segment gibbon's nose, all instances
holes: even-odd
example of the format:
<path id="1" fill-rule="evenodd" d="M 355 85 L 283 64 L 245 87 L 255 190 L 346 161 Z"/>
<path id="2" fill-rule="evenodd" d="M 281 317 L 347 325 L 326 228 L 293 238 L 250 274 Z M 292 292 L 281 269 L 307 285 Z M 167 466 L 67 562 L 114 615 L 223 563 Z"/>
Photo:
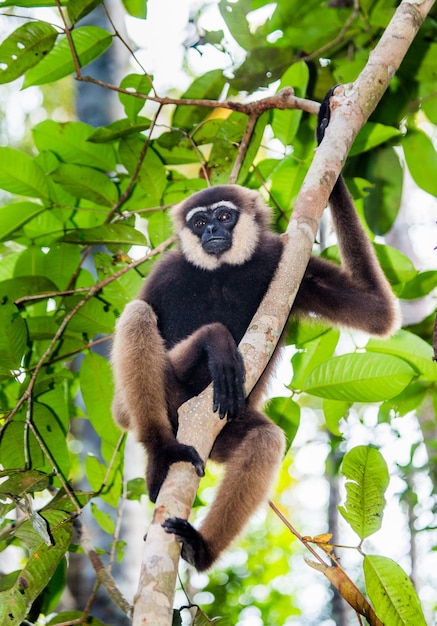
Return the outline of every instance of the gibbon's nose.
<path id="1" fill-rule="evenodd" d="M 208 224 L 206 228 L 206 232 L 209 234 L 211 234 L 215 233 L 217 229 L 216 225 L 212 224 Z"/>

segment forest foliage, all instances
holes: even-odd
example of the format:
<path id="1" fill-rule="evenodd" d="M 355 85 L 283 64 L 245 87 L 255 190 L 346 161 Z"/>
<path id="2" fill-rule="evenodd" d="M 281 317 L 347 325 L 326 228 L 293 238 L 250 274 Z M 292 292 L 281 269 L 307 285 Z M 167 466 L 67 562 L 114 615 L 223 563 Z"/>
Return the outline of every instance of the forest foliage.
<path id="1" fill-rule="evenodd" d="M 274 208 L 274 229 L 283 232 L 315 149 L 315 116 L 303 110 L 268 108 L 252 120 L 243 104 L 292 86 L 297 97 L 319 101 L 333 84 L 354 81 L 399 3 L 389 0 L 361 0 L 336 9 L 335 2 L 284 0 L 221 0 L 218 4 L 224 29 L 206 32 L 201 26 L 202 10 L 192 17 L 197 36 L 185 48 L 189 75 L 189 55 L 214 45 L 227 60 L 227 68 L 210 68 L 194 77 L 184 93 L 156 94 L 153 76 L 142 67 L 115 25 L 104 28 L 80 22 L 103 5 L 99 0 L 2 0 L 0 7 L 11 26 L 0 44 L 0 84 L 20 81 L 23 90 L 38 85 L 47 99 L 48 88 L 59 81 L 91 82 L 118 92 L 120 118 L 98 129 L 75 119 L 59 122 L 54 115 L 35 125 L 25 146 L 0 146 L 0 431 L 0 549 L 7 558 L 12 546 L 23 549 L 15 567 L 0 579 L 0 623 L 11 624 L 104 623 L 92 613 L 96 587 L 103 586 L 125 616 L 130 604 L 121 597 L 109 573 L 116 559 L 123 565 L 124 540 L 120 539 L 119 516 L 124 500 L 138 500 L 145 494 L 141 475 L 127 482 L 123 480 L 125 436 L 112 421 L 111 404 L 113 386 L 107 354 L 116 319 L 126 304 L 135 298 L 155 259 L 174 243 L 167 209 L 197 190 L 232 180 L 259 191 Z M 426 624 L 419 596 L 403 567 L 385 555 L 368 553 L 362 543 L 381 528 L 390 476 L 382 453 L 373 445 L 350 446 L 343 424 L 355 403 L 376 403 L 379 424 L 415 414 L 428 457 L 424 469 L 430 485 L 428 523 L 413 532 L 428 535 L 436 524 L 436 459 L 437 367 L 432 359 L 433 314 L 429 312 L 416 324 L 404 328 L 390 339 L 349 342 L 344 348 L 341 331 L 306 321 L 290 324 L 286 343 L 294 346 L 288 397 L 273 398 L 268 413 L 285 431 L 290 445 L 298 431 L 303 406 L 317 410 L 337 461 L 334 475 L 343 475 L 346 493 L 338 511 L 355 533 L 363 569 L 353 582 L 338 562 L 325 518 L 320 537 L 300 537 L 304 545 L 323 555 L 313 564 L 370 624 Z M 353 144 L 345 175 L 384 271 L 399 299 L 418 303 L 437 288 L 437 270 L 418 271 L 406 253 L 382 243 L 399 215 L 405 163 L 418 188 L 437 196 L 437 156 L 431 137 L 437 123 L 436 9 L 426 20 L 383 99 Z M 219 623 L 237 623 L 248 606 L 256 607 L 261 622 L 272 626 L 296 623 L 292 618 L 300 611 L 292 590 L 277 581 L 293 580 L 289 529 L 281 523 L 271 534 L 265 528 L 253 542 L 246 536 L 247 562 L 236 568 L 221 566 L 208 577 L 209 600 L 202 609 L 211 617 L 223 616 Z M 68 553 L 80 552 L 96 568 L 96 586 L 86 607 L 67 612 L 57 608 L 67 580 Z M 131 60 L 119 85 L 106 84 L 86 66 L 118 43 L 128 47 Z M 108 554 L 80 538 L 81 511 L 87 506 L 99 528 L 110 537 Z M 86 419 L 99 441 L 98 452 L 80 455 L 80 424 Z M 406 514 L 415 516 L 413 445 L 403 497 Z M 147 19 L 147 0 L 123 0 L 124 11 L 139 20 Z M 295 452 L 288 452 L 276 498 L 290 488 L 287 473 Z M 320 245 L 315 252 L 336 261 L 337 247 Z M 282 546 L 275 562 L 269 561 L 272 541 Z M 231 51 L 245 52 L 236 66 Z M 258 584 L 266 585 L 261 600 L 255 592 Z M 261 24 L 253 18 L 268 6 Z M 206 623 L 206 614 L 198 612 L 197 623 Z M 89 487 L 76 488 L 84 477 Z M 435 609 L 429 601 L 424 612 Z"/>

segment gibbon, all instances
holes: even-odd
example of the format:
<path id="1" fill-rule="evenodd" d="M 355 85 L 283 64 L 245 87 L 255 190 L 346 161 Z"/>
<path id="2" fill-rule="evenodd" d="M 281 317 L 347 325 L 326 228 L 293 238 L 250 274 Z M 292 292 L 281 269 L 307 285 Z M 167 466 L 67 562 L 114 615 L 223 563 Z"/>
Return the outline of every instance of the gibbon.
<path id="1" fill-rule="evenodd" d="M 238 345 L 264 296 L 280 260 L 283 249 L 281 237 L 270 229 L 271 211 L 256 192 L 236 185 L 221 185 L 197 192 L 172 210 L 173 223 L 180 242 L 179 249 L 168 253 L 154 266 L 137 299 L 127 305 L 117 323 L 112 356 L 115 381 L 114 418 L 124 428 L 132 430 L 147 452 L 146 480 L 150 499 L 154 502 L 171 464 L 180 461 L 190 462 L 199 476 L 204 474 L 204 463 L 194 447 L 179 443 L 176 438 L 179 406 L 202 391 L 208 384 L 213 383 L 213 408 L 226 422 L 211 451 L 210 459 L 226 465 L 226 472 L 215 499 L 199 531 L 180 518 L 169 518 L 163 524 L 166 531 L 174 534 L 182 546 L 182 557 L 201 571 L 209 568 L 242 529 L 251 515 L 266 498 L 284 453 L 284 436 L 281 430 L 261 412 L 267 375 L 263 375 L 246 399 L 244 391 L 244 368 Z M 397 328 L 397 304 L 357 215 L 344 181 L 340 175 L 331 194 L 330 204 L 342 260 L 342 267 L 317 257 L 311 257 L 290 315 L 313 315 L 336 325 L 352 327 L 384 338 Z M 322 104 L 318 122 L 318 143 L 322 139 L 329 117 L 330 92 Z"/>

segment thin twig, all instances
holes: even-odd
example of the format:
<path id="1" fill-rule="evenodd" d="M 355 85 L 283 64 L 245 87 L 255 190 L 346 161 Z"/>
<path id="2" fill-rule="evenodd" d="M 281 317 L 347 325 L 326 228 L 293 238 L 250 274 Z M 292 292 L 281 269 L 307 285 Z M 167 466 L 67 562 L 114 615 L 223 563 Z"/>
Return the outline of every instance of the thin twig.
<path id="1" fill-rule="evenodd" d="M 76 74 L 76 78 L 81 78 L 81 68 L 80 63 L 71 34 L 71 30 L 65 18 L 64 12 L 61 5 L 60 0 L 54 0 L 61 18 L 64 25 L 64 34 L 66 35 L 72 56 L 73 61 L 75 68 Z"/>
<path id="2" fill-rule="evenodd" d="M 229 183 L 231 184 L 235 183 L 238 177 L 241 167 L 252 137 L 256 123 L 259 117 L 258 113 L 254 112 L 254 113 L 249 114 L 245 131 L 242 139 L 240 143 L 238 153 L 234 163 L 232 171 L 229 177 Z"/>

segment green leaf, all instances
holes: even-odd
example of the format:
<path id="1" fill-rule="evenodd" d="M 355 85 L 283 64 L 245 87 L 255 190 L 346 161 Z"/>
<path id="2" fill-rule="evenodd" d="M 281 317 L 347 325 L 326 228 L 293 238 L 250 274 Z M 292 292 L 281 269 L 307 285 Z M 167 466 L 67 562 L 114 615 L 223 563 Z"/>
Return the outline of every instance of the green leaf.
<path id="1" fill-rule="evenodd" d="M 52 179 L 75 197 L 89 200 L 99 205 L 104 206 L 111 207 L 117 202 L 119 195 L 117 186 L 112 182 L 106 174 L 90 167 L 72 164 L 61 164 L 51 175 Z"/>
<path id="2" fill-rule="evenodd" d="M 148 94 L 152 88 L 152 81 L 153 77 L 145 74 L 127 74 L 120 83 L 120 87 L 127 90 L 141 94 Z M 124 108 L 126 115 L 132 122 L 136 122 L 137 116 L 146 103 L 145 99 L 122 93 L 118 93 L 119 99 Z"/>
<path id="3" fill-rule="evenodd" d="M 68 479 L 70 467 L 70 459 L 67 447 L 66 438 L 66 431 L 63 426 L 61 420 L 45 405 L 38 402 L 34 402 L 33 407 L 33 417 L 35 428 L 46 449 L 50 451 L 51 461 L 44 456 L 44 464 L 40 467 L 45 471 L 50 472 L 55 468 L 63 476 L 64 480 Z M 34 437 L 32 432 L 29 437 Z"/>
<path id="4" fill-rule="evenodd" d="M 382 244 L 374 244 L 375 251 L 380 265 L 389 281 L 393 285 L 405 283 L 415 278 L 417 274 L 417 271 L 409 258 L 398 250 L 390 246 Z"/>
<path id="5" fill-rule="evenodd" d="M 375 555 L 367 555 L 364 559 L 363 566 L 367 593 L 380 620 L 387 626 L 427 626 L 419 599 L 411 580 L 401 567 L 394 561 L 386 557 Z"/>
<path id="6" fill-rule="evenodd" d="M 428 294 L 437 287 L 437 271 L 433 270 L 430 270 L 418 273 L 415 277 L 406 284 L 404 286 L 402 290 L 399 294 L 400 298 L 408 300 L 420 298 Z"/>
<path id="7" fill-rule="evenodd" d="M 406 361 L 420 373 L 421 377 L 429 381 L 437 381 L 437 363 L 433 362 L 433 349 L 428 343 L 415 334 L 401 329 L 391 338 L 384 340 L 370 339 L 365 349 L 371 352 L 389 354 L 396 356 Z"/>
<path id="8" fill-rule="evenodd" d="M 37 246 L 31 246 L 22 252 L 15 266 L 15 275 L 19 281 L 26 280 L 30 273 L 39 280 L 42 276 L 47 276 L 51 281 L 51 288 L 46 290 L 48 293 L 67 288 L 72 275 L 80 263 L 80 250 L 77 248 L 73 248 L 67 244 L 59 244 L 52 243 L 49 252 L 45 253 Z"/>
<path id="9" fill-rule="evenodd" d="M 129 14 L 134 17 L 140 19 L 147 19 L 147 0 L 122 0 L 124 7 Z"/>
<path id="10" fill-rule="evenodd" d="M 103 2 L 103 0 L 68 0 L 67 7 L 69 17 L 73 25 L 77 22 L 82 18 L 87 15 Z"/>
<path id="11" fill-rule="evenodd" d="M 185 99 L 218 99 L 225 83 L 222 70 L 211 70 L 195 80 L 181 97 Z M 196 106 L 178 105 L 174 112 L 171 127 L 190 130 L 199 124 L 203 119 L 209 115 L 211 109 L 207 107 Z"/>
<path id="12" fill-rule="evenodd" d="M 1 43 L 0 48 L 0 66 L 7 66 L 0 69 L 0 83 L 6 83 L 14 80 L 42 60 L 52 48 L 58 35 L 58 31 L 52 25 L 42 22 L 28 22 L 18 28 Z"/>
<path id="13" fill-rule="evenodd" d="M 98 245 L 108 244 L 127 245 L 147 245 L 146 236 L 131 226 L 119 223 L 117 224 L 107 224 L 85 229 L 75 229 L 63 236 L 60 240 L 65 242 Z"/>
<path id="14" fill-rule="evenodd" d="M 115 319 L 114 311 L 104 302 L 97 298 L 93 298 L 84 304 L 75 314 L 68 324 L 67 328 L 69 332 L 78 333 L 85 333 L 91 337 L 98 333 L 110 334 L 114 331 Z M 72 306 L 77 302 L 77 298 L 69 298 L 68 305 Z"/>
<path id="15" fill-rule="evenodd" d="M 1 330 L 0 337 L 0 372 L 7 373 L 11 370 L 18 370 L 20 366 L 27 344 L 27 331 L 26 324 L 15 305 L 6 302 L 0 305 L 0 326 Z"/>
<path id="16" fill-rule="evenodd" d="M 85 464 L 87 478 L 94 491 L 99 492 L 100 497 L 111 506 L 117 507 L 122 491 L 122 455 L 120 455 L 120 464 L 113 463 L 109 472 L 107 466 L 99 461 L 95 456 L 88 455 Z"/>
<path id="17" fill-rule="evenodd" d="M 115 531 L 115 525 L 114 521 L 110 515 L 106 512 L 99 510 L 96 504 L 93 501 L 91 504 L 91 510 L 94 518 L 103 530 L 110 535 L 114 535 Z"/>
<path id="18" fill-rule="evenodd" d="M 221 14 L 233 37 L 242 48 L 249 51 L 253 45 L 253 36 L 250 31 L 248 22 L 246 18 L 247 13 L 251 11 L 251 3 L 246 0 L 236 3 L 229 0 L 220 0 L 219 7 Z"/>
<path id="19" fill-rule="evenodd" d="M 44 171 L 41 168 L 32 158 L 23 152 L 9 147 L 0 147 L 0 188 L 18 195 L 49 199 L 49 194 L 48 187 Z"/>
<path id="20" fill-rule="evenodd" d="M 19 626 L 28 615 L 29 610 L 35 600 L 47 585 L 54 574 L 61 560 L 67 552 L 72 534 L 73 522 L 71 516 L 61 511 L 53 511 L 44 512 L 44 517 L 49 525 L 53 545 L 48 546 L 33 529 L 29 521 L 24 522 L 16 531 L 16 535 L 24 541 L 28 546 L 30 554 L 26 564 L 20 572 L 14 585 L 9 589 L 0 593 L 0 623 L 12 626 Z"/>
<path id="21" fill-rule="evenodd" d="M 303 389 L 309 376 L 314 369 L 333 355 L 339 339 L 340 334 L 337 329 L 328 329 L 324 328 L 324 331 L 318 335 L 312 340 L 305 343 L 304 349 L 296 352 L 292 359 L 293 369 L 293 376 L 290 385 L 291 390 L 298 390 Z"/>
<path id="22" fill-rule="evenodd" d="M 152 212 L 148 217 L 148 234 L 153 248 L 154 247 L 169 237 L 170 237 L 173 231 L 171 221 L 168 212 L 160 211 Z"/>
<path id="23" fill-rule="evenodd" d="M 0 0 L 0 7 L 8 7 L 13 6 L 29 8 L 38 7 L 49 7 L 51 6 L 56 7 L 56 0 Z M 61 0 L 61 5 L 64 5 L 67 0 Z"/>
<path id="24" fill-rule="evenodd" d="M 412 383 L 407 387 L 397 396 L 384 402 L 379 409 L 379 422 L 384 422 L 391 423 L 393 417 L 403 417 L 412 411 L 416 411 L 419 409 L 429 392 L 429 386 L 421 382 L 416 383 Z"/>
<path id="25" fill-rule="evenodd" d="M 133 500 L 140 501 L 143 495 L 147 495 L 147 492 L 145 484 L 144 478 L 137 477 L 127 481 L 126 492 L 126 498 L 129 500 Z"/>
<path id="26" fill-rule="evenodd" d="M 365 176 L 374 183 L 369 189 L 369 193 L 364 199 L 364 208 L 366 219 L 372 231 L 378 234 L 385 234 L 393 225 L 398 213 L 400 206 L 402 193 L 403 173 L 398 157 L 393 148 L 389 147 L 377 149 L 372 155 L 372 157 L 369 161 Z"/>
<path id="27" fill-rule="evenodd" d="M 430 138 L 423 132 L 416 130 L 409 130 L 407 134 L 402 140 L 402 144 L 408 168 L 413 178 L 417 185 L 432 195 L 437 196 L 437 155 L 436 150 Z"/>
<path id="28" fill-rule="evenodd" d="M 116 167 L 116 160 L 114 148 L 109 145 L 98 145 L 91 140 L 96 131 L 93 127 L 81 122 L 72 122 L 62 123 L 51 120 L 46 120 L 35 126 L 32 132 L 35 143 L 40 152 L 47 151 L 54 152 L 60 161 L 83 166 L 87 166 L 105 171 L 114 171 Z M 49 170 L 54 172 L 55 166 Z"/>
<path id="29" fill-rule="evenodd" d="M 381 527 L 385 501 L 384 495 L 389 483 L 389 476 L 386 463 L 380 452 L 374 447 L 361 445 L 351 449 L 344 457 L 341 470 L 346 479 L 346 491 L 347 495 L 345 505 L 337 507 L 340 513 L 360 538 L 362 540 L 378 531 Z"/>
<path id="30" fill-rule="evenodd" d="M 48 474 L 52 473 L 54 468 L 67 480 L 70 467 L 70 459 L 67 448 L 66 433 L 59 418 L 47 406 L 34 401 L 32 415 L 33 423 L 40 439 L 38 440 L 30 429 L 26 432 L 24 421 L 20 419 L 15 419 L 7 425 L 0 442 L 0 451 L 3 467 L 13 469 L 25 467 L 25 459 L 28 458 L 32 469 L 38 469 Z M 44 444 L 45 448 L 50 451 L 51 458 L 49 461 L 43 452 L 40 440 Z M 27 440 L 28 457 L 24 453 L 24 447 Z M 59 486 L 57 479 L 55 477 L 55 485 Z"/>
<path id="31" fill-rule="evenodd" d="M 41 213 L 47 210 L 46 208 L 35 203 L 27 202 L 22 202 L 6 205 L 0 208 L 0 241 L 8 241 L 15 233 L 21 229 L 23 225 Z"/>
<path id="32" fill-rule="evenodd" d="M 301 416 L 300 406 L 290 397 L 275 397 L 269 401 L 266 410 L 269 417 L 285 432 L 288 445 L 291 445 L 298 430 L 300 423 L 300 414 Z"/>
<path id="33" fill-rule="evenodd" d="M 142 162 L 136 178 L 137 183 L 145 193 L 145 207 L 160 206 L 162 195 L 166 186 L 166 173 L 162 162 L 154 151 L 149 148 Z M 125 137 L 120 140 L 119 153 L 121 162 L 126 168 L 129 174 L 133 175 L 136 170 L 144 144 L 143 140 L 133 136 Z"/>
<path id="34" fill-rule="evenodd" d="M 35 67 L 29 70 L 26 74 L 23 87 L 46 84 L 50 82 L 54 82 L 66 76 L 75 72 L 75 67 L 67 37 L 59 37 L 55 46 L 47 56 Z M 71 35 L 78 58 L 80 67 L 83 67 L 100 56 L 112 43 L 112 36 L 108 32 L 101 28 L 96 26 L 83 26 L 72 31 Z"/>
<path id="35" fill-rule="evenodd" d="M 369 353 L 347 354 L 332 358 L 318 366 L 311 372 L 302 389 L 307 393 L 325 398 L 350 402 L 378 402 L 398 395 L 410 382 L 416 374 L 415 370 L 404 360 L 390 355 Z"/>
<path id="36" fill-rule="evenodd" d="M 333 400 L 324 399 L 322 403 L 326 426 L 332 434 L 338 437 L 342 437 L 342 432 L 339 427 L 339 423 L 342 418 L 346 418 L 349 412 L 350 404 L 346 402 Z"/>
<path id="37" fill-rule="evenodd" d="M 81 619 L 83 622 L 84 614 L 82 611 L 68 611 L 59 613 L 48 622 L 47 621 L 47 626 L 55 626 L 59 624 L 68 623 L 70 622 L 75 623 L 80 623 Z M 91 616 L 86 617 L 87 622 L 87 626 L 106 626 L 105 624 L 95 617 Z"/>
<path id="38" fill-rule="evenodd" d="M 0 477 L 8 476 L 7 480 L 0 483 L 0 494 L 5 495 L 13 494 L 19 498 L 23 497 L 25 493 L 33 493 L 37 491 L 44 491 L 49 485 L 50 480 L 48 475 L 42 472 L 34 470 L 30 470 L 24 471 L 20 469 L 14 471 L 7 470 L 0 473 Z"/>
<path id="39" fill-rule="evenodd" d="M 129 302 L 137 297 L 143 283 L 143 277 L 136 271 L 126 272 L 117 279 L 109 283 L 103 290 L 103 298 L 110 303 L 113 308 L 120 313 Z M 114 264 L 104 266 L 100 256 L 94 255 L 96 267 L 99 273 L 99 279 L 103 279 L 112 274 L 115 269 Z M 109 258 L 113 258 L 106 255 Z"/>
<path id="40" fill-rule="evenodd" d="M 23 448 L 25 441 L 25 421 L 17 418 L 8 424 L 5 429 L 0 440 L 0 457 L 2 460 L 2 466 L 6 469 L 19 469 L 25 467 L 25 456 Z M 31 432 L 28 439 L 28 459 L 30 459 L 32 468 L 44 470 L 44 458 L 39 445 Z"/>
<path id="41" fill-rule="evenodd" d="M 214 139 L 212 150 L 208 160 L 210 165 L 211 172 L 210 179 L 212 184 L 226 184 L 234 165 L 235 159 L 238 153 L 238 144 L 242 141 L 247 124 L 247 118 L 243 113 L 233 112 L 230 116 L 223 121 Z M 252 164 L 253 160 L 261 142 L 268 117 L 268 114 L 262 114 L 258 119 L 251 137 L 249 147 L 245 154 L 238 176 L 238 182 L 241 184 L 245 179 Z"/>
<path id="42" fill-rule="evenodd" d="M 115 448 L 120 439 L 121 433 L 120 428 L 113 422 L 111 407 L 114 389 L 111 369 L 108 360 L 94 353 L 90 353 L 85 357 L 80 370 L 80 384 L 83 398 L 88 417 L 99 437 L 104 441 L 110 444 L 112 448 Z M 110 459 L 105 459 L 109 462 Z"/>
<path id="43" fill-rule="evenodd" d="M 275 135 L 284 145 L 290 145 L 295 137 L 302 115 L 302 111 L 296 110 L 273 110 L 272 128 Z M 304 97 L 307 89 L 309 78 L 309 71 L 308 66 L 303 60 L 290 66 L 282 76 L 278 90 L 288 86 L 292 86 L 297 97 Z"/>
<path id="44" fill-rule="evenodd" d="M 350 151 L 349 156 L 353 156 L 365 152 L 374 148 L 379 145 L 384 143 L 395 137 L 402 136 L 402 132 L 398 129 L 393 127 L 384 125 L 379 123 L 367 122 L 358 134 L 354 142 Z"/>
<path id="45" fill-rule="evenodd" d="M 103 143 L 112 142 L 126 136 L 134 134 L 138 134 L 147 129 L 150 128 L 151 123 L 150 119 L 137 117 L 134 123 L 127 119 L 118 120 L 104 127 L 99 128 L 90 136 L 89 141 L 98 144 Z"/>

